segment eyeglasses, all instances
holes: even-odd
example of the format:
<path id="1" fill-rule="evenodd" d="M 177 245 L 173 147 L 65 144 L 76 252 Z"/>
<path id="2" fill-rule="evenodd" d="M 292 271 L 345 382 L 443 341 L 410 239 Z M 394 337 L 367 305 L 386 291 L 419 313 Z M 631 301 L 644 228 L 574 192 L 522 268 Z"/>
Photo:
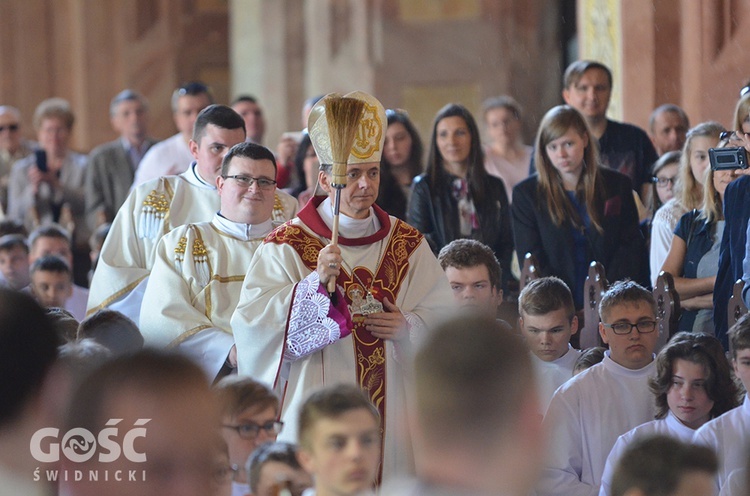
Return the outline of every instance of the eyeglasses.
<path id="1" fill-rule="evenodd" d="M 253 423 L 248 423 L 237 425 L 223 425 L 223 427 L 235 430 L 242 439 L 249 440 L 254 440 L 258 435 L 261 429 L 265 431 L 270 436 L 279 434 L 283 427 L 284 423 L 280 421 L 270 421 L 262 425 L 260 425 Z"/>
<path id="2" fill-rule="evenodd" d="M 669 185 L 674 185 L 676 181 L 676 177 L 669 177 L 665 178 L 653 177 L 652 182 L 656 183 L 657 187 L 660 188 L 665 188 Z"/>
<path id="3" fill-rule="evenodd" d="M 647 334 L 653 332 L 656 328 L 657 321 L 641 321 L 635 324 L 632 324 L 628 322 L 620 322 L 613 324 L 602 324 L 603 326 L 611 328 L 616 335 L 626 335 L 631 333 L 633 328 L 636 328 L 640 334 Z"/>
<path id="4" fill-rule="evenodd" d="M 11 125 L 4 126 L 0 126 L 0 133 L 4 132 L 6 129 L 10 132 L 14 132 L 18 131 L 20 125 L 16 124 L 9 124 Z"/>
<path id="5" fill-rule="evenodd" d="M 277 181 L 266 178 L 255 178 L 250 176 L 240 175 L 223 175 L 222 178 L 227 179 L 234 179 L 238 185 L 245 188 L 250 188 L 256 182 L 258 186 L 261 190 L 269 190 L 273 188 L 277 183 Z"/>

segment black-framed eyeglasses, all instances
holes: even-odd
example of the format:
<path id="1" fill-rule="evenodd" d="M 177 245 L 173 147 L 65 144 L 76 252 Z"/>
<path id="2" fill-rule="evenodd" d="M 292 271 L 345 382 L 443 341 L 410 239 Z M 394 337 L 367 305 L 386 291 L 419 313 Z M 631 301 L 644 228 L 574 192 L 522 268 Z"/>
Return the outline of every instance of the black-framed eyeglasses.
<path id="1" fill-rule="evenodd" d="M 0 126 L 0 133 L 4 132 L 6 129 L 10 132 L 14 132 L 18 131 L 20 125 L 16 124 L 10 124 L 6 126 Z"/>
<path id="2" fill-rule="evenodd" d="M 668 186 L 666 185 L 674 185 L 676 181 L 676 177 L 669 177 L 665 178 L 653 177 L 652 182 L 656 184 L 658 188 L 664 188 Z"/>
<path id="3" fill-rule="evenodd" d="M 640 334 L 647 334 L 653 332 L 656 328 L 657 322 L 652 320 L 648 320 L 644 321 L 641 321 L 635 324 L 627 322 L 620 322 L 613 324 L 602 324 L 603 326 L 611 328 L 616 335 L 626 335 L 631 333 L 633 328 L 636 328 Z"/>
<path id="4" fill-rule="evenodd" d="M 257 436 L 262 428 L 269 436 L 278 435 L 282 430 L 284 423 L 280 421 L 269 421 L 262 425 L 260 425 L 253 423 L 245 423 L 237 425 L 230 425 L 224 424 L 223 427 L 235 430 L 242 439 L 249 440 L 254 440 Z"/>
<path id="5" fill-rule="evenodd" d="M 227 179 L 232 179 L 236 181 L 239 186 L 246 188 L 250 188 L 253 184 L 257 183 L 258 187 L 262 190 L 269 190 L 273 188 L 277 183 L 277 181 L 266 178 L 257 178 L 249 176 L 243 175 L 222 175 L 222 178 Z"/>
<path id="6" fill-rule="evenodd" d="M 198 82 L 190 82 L 181 86 L 177 91 L 177 96 L 184 96 L 188 95 L 193 96 L 205 93 L 209 93 L 209 88 L 205 84 Z"/>

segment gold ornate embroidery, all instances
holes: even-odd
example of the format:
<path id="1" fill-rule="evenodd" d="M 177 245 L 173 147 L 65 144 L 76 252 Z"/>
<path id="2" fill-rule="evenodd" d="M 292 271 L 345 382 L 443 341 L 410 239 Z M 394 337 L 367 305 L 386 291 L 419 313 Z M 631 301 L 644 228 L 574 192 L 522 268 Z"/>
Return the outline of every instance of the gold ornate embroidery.
<path id="1" fill-rule="evenodd" d="M 280 197 L 278 194 L 275 194 L 274 201 L 272 216 L 273 220 L 279 222 L 283 222 L 287 219 L 284 211 L 284 207 Z"/>
<path id="2" fill-rule="evenodd" d="M 351 151 L 351 155 L 361 160 L 369 158 L 377 151 L 379 151 L 381 138 L 383 131 L 383 124 L 380 119 L 377 107 L 368 103 L 365 103 L 361 120 L 356 135 L 354 144 Z"/>

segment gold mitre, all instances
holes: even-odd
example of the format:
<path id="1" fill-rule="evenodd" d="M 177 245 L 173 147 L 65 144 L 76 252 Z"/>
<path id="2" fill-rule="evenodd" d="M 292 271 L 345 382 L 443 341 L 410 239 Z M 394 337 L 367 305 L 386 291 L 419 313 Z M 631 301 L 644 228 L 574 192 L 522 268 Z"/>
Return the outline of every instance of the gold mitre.
<path id="1" fill-rule="evenodd" d="M 347 163 L 354 164 L 380 162 L 385 139 L 385 129 L 387 121 L 384 107 L 377 99 L 367 93 L 356 91 L 343 96 L 349 98 L 355 98 L 364 102 L 364 110 Z M 309 114 L 308 123 L 308 131 L 314 148 L 320 163 L 324 165 L 333 165 L 333 160 L 330 137 L 325 112 L 325 100 L 335 94 L 329 94 L 316 103 Z"/>

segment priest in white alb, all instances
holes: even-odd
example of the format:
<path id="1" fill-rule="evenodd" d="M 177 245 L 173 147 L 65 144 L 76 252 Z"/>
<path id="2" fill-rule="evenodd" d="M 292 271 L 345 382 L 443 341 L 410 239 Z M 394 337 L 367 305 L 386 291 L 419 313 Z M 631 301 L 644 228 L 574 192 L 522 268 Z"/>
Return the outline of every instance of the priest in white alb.
<path id="1" fill-rule="evenodd" d="M 270 234 L 256 252 L 245 279 L 240 300 L 231 322 L 237 348 L 239 372 L 273 385 L 281 399 L 284 428 L 278 440 L 296 441 L 298 408 L 307 395 L 318 387 L 342 382 L 360 384 L 380 412 L 383 432 L 381 478 L 411 473 L 414 468 L 409 431 L 406 422 L 405 385 L 414 342 L 434 325 L 453 304 L 446 277 L 424 238 L 416 229 L 388 214 L 375 205 L 380 179 L 380 160 L 384 144 L 386 119 L 382 105 L 370 95 L 358 91 L 346 96 L 363 100 L 365 106 L 347 163 L 345 184 L 341 191 L 339 236 L 337 246 L 331 243 L 333 219 L 332 152 L 326 117 L 326 97 L 312 109 L 307 126 L 321 165 L 318 181 L 329 196 L 313 198 L 295 218 Z M 330 278 L 335 278 L 338 290 L 330 296 L 325 288 Z"/>
<path id="2" fill-rule="evenodd" d="M 236 367 L 236 354 L 232 352 L 234 341 L 230 325 L 230 320 L 238 302 L 245 274 L 256 249 L 270 232 L 280 224 L 272 220 L 276 186 L 276 166 L 274 154 L 265 147 L 247 142 L 233 146 L 223 160 L 221 174 L 216 181 L 221 207 L 211 221 L 181 226 L 162 237 L 157 247 L 154 263 L 148 281 L 141 309 L 140 327 L 146 345 L 160 347 L 175 347 L 192 358 L 203 367 L 210 379 L 214 379 L 220 371 Z"/>
<path id="3" fill-rule="evenodd" d="M 121 311 L 135 322 L 139 322 L 142 299 L 153 263 L 157 244 L 163 235 L 184 224 L 210 221 L 220 206 L 215 182 L 220 174 L 222 160 L 232 146 L 245 141 L 245 127 L 243 118 L 228 106 L 210 105 L 200 112 L 195 124 L 190 147 L 195 160 L 185 173 L 175 176 L 166 176 L 136 186 L 118 212 L 101 251 L 97 267 L 92 280 L 87 310 L 89 315 L 103 307 Z M 283 221 L 293 217 L 298 207 L 295 198 L 277 190 L 274 206 L 274 220 Z"/>

